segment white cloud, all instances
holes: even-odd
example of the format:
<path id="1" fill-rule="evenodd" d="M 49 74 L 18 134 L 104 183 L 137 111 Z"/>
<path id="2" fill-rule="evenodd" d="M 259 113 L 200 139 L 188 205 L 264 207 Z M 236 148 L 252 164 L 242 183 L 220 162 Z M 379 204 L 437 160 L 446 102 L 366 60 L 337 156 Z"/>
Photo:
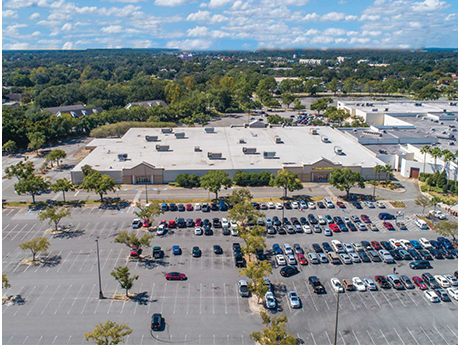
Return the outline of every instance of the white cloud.
<path id="1" fill-rule="evenodd" d="M 332 12 L 331 12 L 326 14 L 321 17 L 321 21 L 340 21 L 344 19 L 345 18 L 345 14 L 344 13 Z"/>
<path id="2" fill-rule="evenodd" d="M 200 26 L 202 27 L 196 26 L 195 28 L 187 30 L 187 36 L 198 37 L 204 37 L 208 35 L 208 28 L 206 27 Z"/>
<path id="3" fill-rule="evenodd" d="M 350 44 L 356 44 L 354 43 L 364 44 L 370 42 L 370 39 L 368 38 L 362 38 L 352 37 L 350 40 Z"/>
<path id="4" fill-rule="evenodd" d="M 75 45 L 74 42 L 67 42 L 63 45 L 62 49 L 75 49 Z"/>
<path id="5" fill-rule="evenodd" d="M 41 34 L 41 32 L 40 31 L 36 31 L 32 33 L 33 38 L 34 37 L 42 35 Z"/>
<path id="6" fill-rule="evenodd" d="M 342 36 L 346 33 L 344 29 L 334 28 L 327 28 L 323 33 L 324 35 L 331 36 Z"/>
<path id="7" fill-rule="evenodd" d="M 192 13 L 189 14 L 186 20 L 189 21 L 196 21 L 201 22 L 208 21 L 210 17 L 210 12 L 208 11 L 203 11 L 199 10 L 198 12 Z"/>
<path id="8" fill-rule="evenodd" d="M 29 48 L 29 44 L 25 42 L 16 42 L 18 43 L 8 44 L 3 45 L 3 49 L 8 50 L 24 50 Z"/>
<path id="9" fill-rule="evenodd" d="M 209 7 L 210 8 L 217 8 L 229 5 L 230 4 L 234 1 L 232 0 L 210 0 Z"/>
<path id="10" fill-rule="evenodd" d="M 34 13 L 31 15 L 30 15 L 29 19 L 33 20 L 36 19 L 40 18 L 41 14 L 40 16 L 40 13 L 36 12 Z"/>
<path id="11" fill-rule="evenodd" d="M 5 10 L 3 11 L 2 12 L 2 18 L 18 18 L 18 16 L 17 11 L 9 10 Z"/>
<path id="12" fill-rule="evenodd" d="M 380 19 L 380 15 L 375 15 L 363 14 L 360 18 L 359 20 L 362 21 L 378 21 L 376 20 Z"/>
<path id="13" fill-rule="evenodd" d="M 200 3 L 199 7 L 202 8 L 206 8 L 207 7 L 207 3 Z"/>
<path id="14" fill-rule="evenodd" d="M 315 13 L 310 13 L 305 16 L 304 19 L 304 20 L 309 21 L 318 21 L 321 17 L 321 16 L 314 12 Z"/>
<path id="15" fill-rule="evenodd" d="M 213 15 L 211 19 L 211 23 L 221 23 L 229 20 L 228 18 L 222 15 L 218 14 L 214 15 Z"/>
<path id="16" fill-rule="evenodd" d="M 154 3 L 155 5 L 160 6 L 164 6 L 171 7 L 182 6 L 190 3 L 194 0 L 155 0 Z"/>
<path id="17" fill-rule="evenodd" d="M 185 40 L 179 41 L 179 40 L 167 42 L 166 47 L 168 48 L 172 48 L 184 50 L 202 50 L 210 48 L 213 42 L 211 40 L 207 39 L 187 39 Z"/>
<path id="18" fill-rule="evenodd" d="M 111 2 L 129 3 L 137 3 L 147 1 L 145 0 L 108 0 Z"/>
<path id="19" fill-rule="evenodd" d="M 10 8 L 19 9 L 19 8 L 40 7 L 50 7 L 50 3 L 46 0 L 12 0 L 4 4 L 5 7 Z"/>
<path id="20" fill-rule="evenodd" d="M 73 25 L 71 23 L 67 23 L 63 25 L 61 29 L 63 31 L 71 31 L 73 29 Z"/>
<path id="21" fill-rule="evenodd" d="M 449 7 L 446 3 L 447 2 L 436 0 L 426 0 L 423 2 L 417 2 L 412 5 L 413 10 L 419 12 L 431 11 L 435 11 Z"/>
<path id="22" fill-rule="evenodd" d="M 346 17 L 345 15 L 345 20 L 348 21 L 358 20 L 359 18 L 358 16 L 352 15 L 347 15 Z"/>
<path id="23" fill-rule="evenodd" d="M 137 48 L 149 48 L 154 47 L 157 45 L 155 44 L 149 40 L 133 40 L 132 42 L 134 46 L 132 47 Z"/>
<path id="24" fill-rule="evenodd" d="M 16 38 L 20 35 L 17 29 L 26 27 L 29 25 L 23 24 L 14 24 L 6 27 L 3 31 L 3 35 L 6 36 L 10 36 Z"/>
<path id="25" fill-rule="evenodd" d="M 378 37 L 382 35 L 382 32 L 380 31 L 373 31 L 363 30 L 362 32 L 362 36 L 367 36 Z"/>
<path id="26" fill-rule="evenodd" d="M 347 43 L 349 41 L 345 38 L 337 38 L 333 41 L 337 44 Z"/>
<path id="27" fill-rule="evenodd" d="M 109 25 L 111 26 L 101 28 L 101 31 L 105 33 L 111 34 L 116 33 L 118 33 L 122 31 L 122 26 L 118 25 Z"/>
<path id="28" fill-rule="evenodd" d="M 261 3 L 265 6 L 273 7 L 278 6 L 302 6 L 306 5 L 309 1 L 310 0 L 262 0 Z"/>

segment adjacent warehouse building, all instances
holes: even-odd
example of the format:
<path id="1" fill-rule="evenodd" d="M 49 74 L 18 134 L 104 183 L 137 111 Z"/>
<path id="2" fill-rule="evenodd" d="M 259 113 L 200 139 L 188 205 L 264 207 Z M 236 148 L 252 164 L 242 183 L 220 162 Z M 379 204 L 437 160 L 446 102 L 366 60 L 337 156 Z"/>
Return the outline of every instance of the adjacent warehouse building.
<path id="1" fill-rule="evenodd" d="M 348 168 L 359 172 L 364 179 L 373 179 L 374 175 L 373 169 L 376 164 L 385 164 L 371 151 L 339 131 L 328 127 L 284 127 L 255 128 L 234 126 L 214 128 L 132 128 L 120 139 L 95 139 L 86 146 L 93 151 L 71 171 L 72 182 L 80 184 L 83 179 L 81 167 L 87 164 L 98 170 L 115 178 L 116 182 L 126 184 L 148 183 L 159 184 L 175 181 L 178 174 L 191 173 L 203 176 L 210 170 L 224 170 L 232 177 L 236 171 L 258 172 L 266 170 L 274 174 L 280 169 L 295 171 L 303 182 L 327 181 L 333 169 Z"/>

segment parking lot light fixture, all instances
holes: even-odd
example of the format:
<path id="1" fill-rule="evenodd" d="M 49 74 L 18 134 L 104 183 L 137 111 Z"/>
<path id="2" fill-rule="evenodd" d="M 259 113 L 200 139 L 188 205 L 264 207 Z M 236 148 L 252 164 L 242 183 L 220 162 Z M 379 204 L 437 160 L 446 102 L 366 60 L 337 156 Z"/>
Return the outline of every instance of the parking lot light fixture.
<path id="1" fill-rule="evenodd" d="M 99 248 L 98 242 L 99 238 L 99 236 L 97 236 L 96 240 L 95 240 L 97 248 L 97 255 L 98 271 L 99 289 L 99 299 L 104 299 L 103 293 L 102 291 L 101 278 L 100 265 Z"/>

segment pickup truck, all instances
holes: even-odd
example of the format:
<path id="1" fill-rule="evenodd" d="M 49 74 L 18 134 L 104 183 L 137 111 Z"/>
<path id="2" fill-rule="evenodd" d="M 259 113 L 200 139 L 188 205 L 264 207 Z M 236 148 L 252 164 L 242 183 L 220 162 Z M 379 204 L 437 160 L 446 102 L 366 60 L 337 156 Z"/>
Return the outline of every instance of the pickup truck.
<path id="1" fill-rule="evenodd" d="M 314 292 L 318 294 L 321 294 L 325 292 L 324 286 L 321 283 L 319 279 L 315 276 L 310 276 L 308 279 L 309 283 L 312 287 Z"/>
<path id="2" fill-rule="evenodd" d="M 153 247 L 152 251 L 152 255 L 154 259 L 159 259 L 163 258 L 164 253 L 163 252 L 161 248 L 162 247 L 156 246 L 154 247 Z"/>

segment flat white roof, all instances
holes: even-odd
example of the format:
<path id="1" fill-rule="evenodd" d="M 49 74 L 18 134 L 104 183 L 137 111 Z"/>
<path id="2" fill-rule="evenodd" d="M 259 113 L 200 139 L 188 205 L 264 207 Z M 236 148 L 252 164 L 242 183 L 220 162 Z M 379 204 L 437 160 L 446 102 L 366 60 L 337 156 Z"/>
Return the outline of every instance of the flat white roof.
<path id="1" fill-rule="evenodd" d="M 454 113 L 457 117 L 458 108 L 457 101 L 415 101 L 407 100 L 383 101 L 361 100 L 359 101 L 338 101 L 339 105 L 363 111 L 367 113 L 372 113 L 401 114 L 405 113 L 410 114 L 425 114 L 431 112 L 437 112 L 441 113 L 445 110 Z M 421 106 L 417 106 L 416 104 L 421 104 Z M 377 109 L 377 111 L 373 111 L 373 109 Z"/>
<path id="2" fill-rule="evenodd" d="M 158 168 L 162 167 L 168 170 L 196 170 L 219 169 L 225 170 L 240 169 L 279 169 L 285 166 L 300 166 L 304 164 L 309 165 L 325 158 L 333 162 L 338 162 L 345 166 L 354 166 L 371 167 L 383 163 L 360 144 L 353 141 L 339 131 L 328 127 L 316 127 L 320 135 L 310 135 L 310 127 L 278 127 L 268 128 L 218 127 L 214 128 L 215 133 L 206 133 L 204 128 L 174 128 L 172 133 L 162 133 L 161 128 L 132 128 L 120 139 L 95 139 L 86 146 L 96 148 L 72 170 L 79 171 L 83 165 L 88 164 L 98 170 L 120 170 L 124 168 L 131 168 L 144 161 Z M 243 154 L 242 147 L 257 148 L 257 154 Z M 221 153 L 223 159 L 208 159 L 208 152 Z M 263 151 L 276 152 L 275 159 L 264 159 Z M 169 145 L 169 151 L 156 151 L 156 145 Z M 144 138 L 148 136 L 158 136 L 158 142 L 149 142 Z M 334 146 L 340 146 L 344 154 L 339 156 L 334 151 Z M 118 154 L 127 154 L 128 160 L 121 162 L 118 158 Z M 185 139 L 178 139 L 173 133 L 185 132 Z M 327 136 L 331 143 L 325 143 L 321 140 L 322 136 Z M 279 136 L 283 143 L 275 144 L 275 136 Z M 195 152 L 195 146 L 199 146 L 202 152 Z M 240 139 L 244 139 L 244 144 L 239 143 Z"/>

